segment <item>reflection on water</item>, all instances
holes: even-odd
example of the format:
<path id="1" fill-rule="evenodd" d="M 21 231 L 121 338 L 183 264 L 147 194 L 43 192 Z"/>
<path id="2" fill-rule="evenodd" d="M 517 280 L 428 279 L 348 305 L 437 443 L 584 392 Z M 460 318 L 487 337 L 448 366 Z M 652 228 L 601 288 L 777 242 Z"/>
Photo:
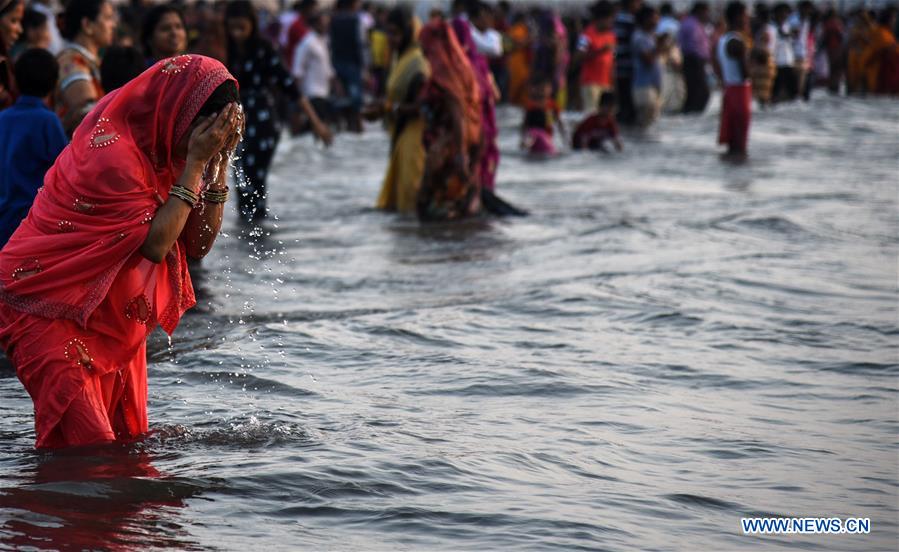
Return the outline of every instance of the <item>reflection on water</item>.
<path id="1" fill-rule="evenodd" d="M 502 112 L 500 194 L 532 213 L 528 218 L 429 225 L 372 210 L 386 161 L 386 141 L 380 130 L 343 137 L 327 152 L 306 139 L 282 141 L 270 183 L 273 217 L 259 230 L 242 227 L 232 211 L 211 255 L 191 269 L 200 305 L 183 320 L 172 342 L 154 333 L 149 348 L 151 437 L 130 447 L 47 455 L 34 452 L 30 401 L 10 370 L 0 367 L 0 547 L 91 548 L 386 550 L 735 550 L 740 549 L 895 550 L 899 512 L 897 265 L 899 247 L 896 188 L 899 103 L 821 97 L 808 104 L 787 105 L 754 114 L 748 164 L 722 164 L 715 147 L 718 114 L 665 118 L 650 138 L 626 137 L 623 154 L 570 154 L 537 163 L 516 153 L 518 113 Z M 739 530 L 739 517 L 765 515 L 871 517 L 871 536 L 745 537 Z"/>
<path id="2" fill-rule="evenodd" d="M 6 520 L 0 528 L 0 543 L 6 547 L 15 548 L 31 547 L 36 548 L 112 549 L 144 547 L 191 549 L 197 546 L 179 519 L 179 510 L 185 506 L 184 499 L 199 495 L 203 490 L 193 483 L 163 476 L 152 465 L 152 455 L 123 445 L 49 453 L 32 453 L 27 472 L 19 474 L 19 482 L 13 487 L 0 488 L 0 511 Z"/>

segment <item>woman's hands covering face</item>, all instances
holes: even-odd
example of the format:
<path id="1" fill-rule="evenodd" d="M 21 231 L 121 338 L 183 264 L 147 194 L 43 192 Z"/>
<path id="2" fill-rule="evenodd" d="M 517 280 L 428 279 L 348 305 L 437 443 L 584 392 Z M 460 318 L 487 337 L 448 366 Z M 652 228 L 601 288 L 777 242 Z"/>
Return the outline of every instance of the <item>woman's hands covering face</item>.
<path id="1" fill-rule="evenodd" d="M 188 161 L 196 162 L 204 166 L 217 154 L 226 151 L 230 154 L 236 146 L 241 134 L 243 122 L 242 112 L 239 105 L 232 102 L 216 115 L 211 116 L 200 122 L 191 134 L 188 145 Z"/>

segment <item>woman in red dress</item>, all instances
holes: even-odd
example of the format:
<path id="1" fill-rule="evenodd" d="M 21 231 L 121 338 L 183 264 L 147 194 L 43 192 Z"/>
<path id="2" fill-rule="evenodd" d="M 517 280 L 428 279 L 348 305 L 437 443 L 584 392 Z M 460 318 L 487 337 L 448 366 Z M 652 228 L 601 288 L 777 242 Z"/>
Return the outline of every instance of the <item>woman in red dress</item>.
<path id="1" fill-rule="evenodd" d="M 235 80 L 220 62 L 200 56 L 184 55 L 160 61 L 130 83 L 103 98 L 78 127 L 71 142 L 51 168 L 29 214 L 0 253 L 0 341 L 34 403 L 37 448 L 51 448 L 94 444 L 133 439 L 148 431 L 146 337 L 158 325 L 171 335 L 183 313 L 195 303 L 186 257 L 201 257 L 209 250 L 219 230 L 227 188 L 224 182 L 228 160 L 239 139 L 242 119 Z"/>

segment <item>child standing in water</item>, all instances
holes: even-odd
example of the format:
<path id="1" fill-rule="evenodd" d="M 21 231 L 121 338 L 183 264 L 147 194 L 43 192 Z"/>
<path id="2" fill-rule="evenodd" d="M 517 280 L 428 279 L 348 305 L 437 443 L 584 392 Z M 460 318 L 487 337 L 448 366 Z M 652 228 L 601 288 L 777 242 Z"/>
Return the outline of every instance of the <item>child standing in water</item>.
<path id="1" fill-rule="evenodd" d="M 615 115 L 616 97 L 613 92 L 604 92 L 597 103 L 597 110 L 581 122 L 576 128 L 573 135 L 572 146 L 576 150 L 588 149 L 606 152 L 605 143 L 610 140 L 618 152 L 622 151 L 623 147 L 619 135 L 619 130 Z"/>
<path id="2" fill-rule="evenodd" d="M 719 143 L 728 145 L 726 158 L 736 161 L 744 160 L 747 156 L 748 137 L 751 114 L 752 89 L 748 71 L 747 48 L 742 36 L 748 24 L 746 6 L 741 2 L 735 1 L 728 4 L 725 12 L 727 31 L 718 42 L 717 49 L 718 68 L 724 88 L 722 104 Z"/>
<path id="3" fill-rule="evenodd" d="M 4 246 L 27 214 L 44 179 L 45 174 L 68 143 L 61 122 L 46 104 L 57 83 L 58 63 L 52 54 L 42 49 L 29 49 L 21 55 L 15 65 L 15 77 L 21 94 L 14 105 L 0 113 L 0 163 L 8 168 L 0 173 L 0 249 Z"/>
<path id="4" fill-rule="evenodd" d="M 531 86 L 525 109 L 524 119 L 521 130 L 521 147 L 532 155 L 553 155 L 557 152 L 553 138 L 554 125 L 558 127 L 563 140 L 565 136 L 564 124 L 561 119 L 559 107 L 552 98 L 552 84 L 548 79 L 534 81 Z"/>

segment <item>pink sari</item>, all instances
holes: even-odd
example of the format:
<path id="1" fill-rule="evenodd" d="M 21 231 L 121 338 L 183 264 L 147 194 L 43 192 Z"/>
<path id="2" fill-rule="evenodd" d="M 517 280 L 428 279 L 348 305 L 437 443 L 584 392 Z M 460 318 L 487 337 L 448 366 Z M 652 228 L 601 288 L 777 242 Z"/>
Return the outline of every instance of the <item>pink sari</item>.
<path id="1" fill-rule="evenodd" d="M 138 253 L 149 232 L 150 223 L 182 171 L 184 162 L 173 157 L 172 151 L 212 92 L 223 82 L 234 79 L 218 61 L 192 54 L 160 61 L 124 87 L 104 97 L 76 130 L 71 143 L 52 166 L 29 214 L 0 253 L 0 342 L 34 402 L 37 447 L 59 447 L 133 438 L 147 431 L 146 337 L 158 325 L 171 335 L 184 312 L 196 303 L 182 243 L 177 242 L 161 264 L 153 264 Z"/>

